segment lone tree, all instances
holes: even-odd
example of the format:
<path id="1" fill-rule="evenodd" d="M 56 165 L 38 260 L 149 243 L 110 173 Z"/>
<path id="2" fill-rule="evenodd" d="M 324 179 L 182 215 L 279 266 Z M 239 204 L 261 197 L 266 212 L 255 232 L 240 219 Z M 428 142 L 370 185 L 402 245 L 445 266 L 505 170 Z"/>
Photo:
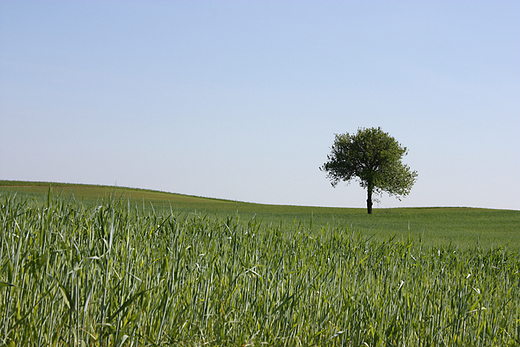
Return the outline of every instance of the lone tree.
<path id="1" fill-rule="evenodd" d="M 407 154 L 407 148 L 402 146 L 392 137 L 379 128 L 359 128 L 356 135 L 344 134 L 335 134 L 335 140 L 330 153 L 327 157 L 328 161 L 319 169 L 325 171 L 334 188 L 341 181 L 348 182 L 358 177 L 361 187 L 367 189 L 367 208 L 368 214 L 372 214 L 372 195 L 387 192 L 390 196 L 394 195 L 400 200 L 402 196 L 408 195 L 417 177 L 417 171 L 411 171 L 409 167 L 401 162 L 402 157 Z"/>

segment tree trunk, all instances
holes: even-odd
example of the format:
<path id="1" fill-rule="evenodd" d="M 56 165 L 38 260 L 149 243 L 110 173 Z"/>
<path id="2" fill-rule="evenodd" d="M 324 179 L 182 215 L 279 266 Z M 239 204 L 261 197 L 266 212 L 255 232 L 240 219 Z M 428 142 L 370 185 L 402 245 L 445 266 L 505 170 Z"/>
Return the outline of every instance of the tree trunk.
<path id="1" fill-rule="evenodd" d="M 372 205 L 373 205 L 372 201 L 372 197 L 373 189 L 372 185 L 369 184 L 367 191 L 367 210 L 368 214 L 372 214 Z"/>

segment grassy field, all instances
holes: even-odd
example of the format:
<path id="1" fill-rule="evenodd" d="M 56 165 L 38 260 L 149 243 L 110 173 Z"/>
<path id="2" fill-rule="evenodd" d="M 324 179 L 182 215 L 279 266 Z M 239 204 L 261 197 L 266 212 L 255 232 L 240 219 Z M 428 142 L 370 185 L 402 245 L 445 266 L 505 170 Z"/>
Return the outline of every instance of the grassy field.
<path id="1" fill-rule="evenodd" d="M 413 229 L 416 223 L 433 228 L 449 222 L 459 226 L 458 232 L 468 229 L 464 221 L 470 222 L 483 233 L 494 230 L 488 223 L 489 216 L 508 225 L 512 223 L 506 211 L 462 209 L 402 209 L 378 211 L 370 217 L 358 210 L 237 204 L 241 206 L 229 209 L 214 207 L 235 205 L 231 202 L 171 195 L 171 208 L 148 208 L 150 195 L 145 196 L 145 203 L 110 197 L 111 187 L 102 188 L 98 195 L 78 197 L 78 187 L 74 187 L 76 199 L 63 189 L 61 198 L 45 197 L 48 186 L 38 193 L 29 189 L 19 196 L 4 190 L 0 196 L 0 345 L 13 346 L 519 346 L 520 339 L 520 252 L 510 248 L 424 244 L 390 236 L 385 229 L 396 228 Z M 131 190 L 132 199 L 143 200 L 138 194 L 166 194 Z M 380 225 L 379 238 L 370 234 L 371 227 Z M 197 200 L 208 205 L 203 209 L 190 204 Z"/>
<path id="2" fill-rule="evenodd" d="M 374 209 L 373 215 L 368 215 L 365 208 L 340 208 L 257 204 L 219 199 L 214 199 L 156 191 L 108 186 L 101 186 L 39 182 L 0 181 L 0 197 L 14 191 L 21 197 L 34 200 L 41 204 L 46 201 L 50 185 L 52 189 L 52 196 L 76 201 L 88 206 L 95 206 L 101 204 L 105 198 L 112 196 L 144 211 L 169 212 L 196 212 L 205 215 L 224 218 L 238 214 L 242 220 L 249 220 L 254 217 L 263 224 L 289 226 L 295 223 L 316 231 L 323 227 L 346 228 L 380 240 L 393 236 L 401 240 L 413 239 L 417 243 L 428 245 L 451 245 L 463 248 L 480 246 L 486 249 L 501 247 L 516 248 L 520 247 L 520 211 L 471 208 L 406 208 Z"/>

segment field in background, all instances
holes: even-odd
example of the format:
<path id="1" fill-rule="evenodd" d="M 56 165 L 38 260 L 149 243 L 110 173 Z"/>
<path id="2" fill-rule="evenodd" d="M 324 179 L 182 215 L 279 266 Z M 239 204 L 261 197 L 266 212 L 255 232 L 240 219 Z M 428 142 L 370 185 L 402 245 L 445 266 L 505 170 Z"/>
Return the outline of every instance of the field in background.
<path id="1" fill-rule="evenodd" d="M 158 213 L 183 212 L 196 212 L 200 214 L 222 218 L 238 215 L 243 222 L 255 218 L 261 223 L 269 225 L 288 225 L 298 224 L 316 231 L 322 227 L 345 228 L 380 240 L 392 235 L 399 239 L 412 239 L 417 243 L 421 242 L 427 245 L 452 245 L 463 248 L 478 246 L 486 248 L 499 247 L 518 248 L 520 244 L 520 211 L 456 207 L 435 207 L 375 209 L 373 215 L 368 215 L 365 208 L 340 208 L 259 204 L 227 200 L 184 195 L 158 191 L 120 187 L 42 182 L 0 181 L 0 197 L 14 192 L 20 197 L 31 199 L 36 203 L 42 203 L 46 200 L 51 186 L 53 198 L 72 199 L 87 206 L 101 205 L 108 197 L 124 200 L 126 204 L 144 211 L 153 210 Z"/>

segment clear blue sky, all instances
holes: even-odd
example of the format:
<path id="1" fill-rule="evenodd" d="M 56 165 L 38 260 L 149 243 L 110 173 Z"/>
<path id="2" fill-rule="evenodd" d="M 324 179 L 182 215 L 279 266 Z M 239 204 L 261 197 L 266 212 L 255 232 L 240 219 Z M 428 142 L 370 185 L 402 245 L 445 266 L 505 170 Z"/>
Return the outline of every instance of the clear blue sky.
<path id="1" fill-rule="evenodd" d="M 336 133 L 356 132 L 359 127 L 381 127 L 410 150 L 404 161 L 420 175 L 409 196 L 400 201 L 385 194 L 375 207 L 436 206 L 461 206 L 520 209 L 520 1 L 10 1 L 0 1 L 0 179 L 71 182 L 135 187 L 261 203 L 331 206 L 365 207 L 365 191 L 355 182 L 333 188 L 319 167 L 325 162 Z"/>

